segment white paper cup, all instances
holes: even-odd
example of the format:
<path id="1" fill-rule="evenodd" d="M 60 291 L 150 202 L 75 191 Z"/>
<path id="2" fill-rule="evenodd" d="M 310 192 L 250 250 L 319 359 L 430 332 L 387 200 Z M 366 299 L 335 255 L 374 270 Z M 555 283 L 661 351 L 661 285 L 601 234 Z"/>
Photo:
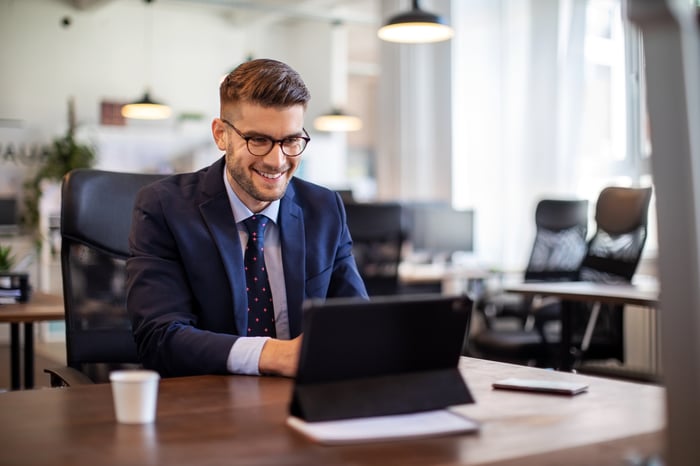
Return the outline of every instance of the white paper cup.
<path id="1" fill-rule="evenodd" d="M 157 372 L 148 370 L 121 370 L 110 372 L 110 378 L 117 421 L 121 423 L 133 424 L 152 423 L 155 419 L 159 381 L 160 377 Z"/>

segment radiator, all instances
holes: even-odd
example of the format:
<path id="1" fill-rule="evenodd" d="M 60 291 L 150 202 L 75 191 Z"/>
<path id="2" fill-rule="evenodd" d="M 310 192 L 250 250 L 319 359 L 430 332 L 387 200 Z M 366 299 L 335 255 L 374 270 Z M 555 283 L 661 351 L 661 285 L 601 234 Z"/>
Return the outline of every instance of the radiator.
<path id="1" fill-rule="evenodd" d="M 625 310 L 625 366 L 661 377 L 662 373 L 659 310 L 638 306 L 626 305 Z"/>

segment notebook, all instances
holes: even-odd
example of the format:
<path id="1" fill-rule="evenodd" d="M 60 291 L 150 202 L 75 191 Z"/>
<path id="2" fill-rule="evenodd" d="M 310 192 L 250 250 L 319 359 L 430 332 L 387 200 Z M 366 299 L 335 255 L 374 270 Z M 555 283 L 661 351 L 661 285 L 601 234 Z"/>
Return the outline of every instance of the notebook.
<path id="1" fill-rule="evenodd" d="M 400 419 L 406 415 L 445 416 L 441 411 L 451 406 L 473 402 L 473 398 L 457 367 L 466 335 L 472 307 L 470 298 L 430 294 L 377 297 L 369 301 L 358 299 L 336 299 L 308 302 L 305 307 L 302 346 L 290 409 L 289 425 L 320 442 L 333 443 L 338 441 L 338 428 L 343 430 L 342 441 L 369 440 L 476 430 L 476 423 L 467 419 L 452 426 L 440 425 L 441 429 L 406 430 Z M 351 428 L 355 424 L 367 426 L 367 422 L 382 426 L 382 430 L 370 432 Z M 324 439 L 322 432 L 332 436 Z M 352 420 L 347 423 L 330 422 Z M 449 414 L 451 420 L 457 415 Z"/>

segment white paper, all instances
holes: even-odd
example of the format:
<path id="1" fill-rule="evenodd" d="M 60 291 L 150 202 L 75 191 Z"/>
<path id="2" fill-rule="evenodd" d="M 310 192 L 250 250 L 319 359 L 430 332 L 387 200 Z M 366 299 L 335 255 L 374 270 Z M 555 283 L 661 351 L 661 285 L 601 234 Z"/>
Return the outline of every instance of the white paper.
<path id="1" fill-rule="evenodd" d="M 396 415 L 337 420 L 335 421 L 307 422 L 291 415 L 286 421 L 289 426 L 301 432 L 317 442 L 325 444 L 335 444 L 433 436 L 477 431 L 479 427 L 478 423 L 448 410 L 437 410 L 424 412 Z"/>

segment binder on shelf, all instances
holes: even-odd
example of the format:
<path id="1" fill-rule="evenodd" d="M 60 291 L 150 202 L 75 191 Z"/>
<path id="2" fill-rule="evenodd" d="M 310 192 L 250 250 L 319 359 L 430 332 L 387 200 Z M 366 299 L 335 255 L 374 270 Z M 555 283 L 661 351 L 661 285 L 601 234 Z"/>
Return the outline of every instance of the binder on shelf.
<path id="1" fill-rule="evenodd" d="M 473 403 L 473 398 L 457 367 L 471 315 L 471 302 L 467 296 L 447 296 L 431 294 L 388 296 L 366 300 L 347 298 L 308 302 L 305 309 L 304 332 L 298 370 L 290 405 L 290 415 L 308 422 L 314 422 L 424 412 L 443 409 L 453 405 Z"/>
<path id="2" fill-rule="evenodd" d="M 22 303 L 28 301 L 31 293 L 31 286 L 29 283 L 29 277 L 28 273 L 20 272 L 0 272 L 0 303 L 4 302 L 11 303 L 17 302 Z"/>

